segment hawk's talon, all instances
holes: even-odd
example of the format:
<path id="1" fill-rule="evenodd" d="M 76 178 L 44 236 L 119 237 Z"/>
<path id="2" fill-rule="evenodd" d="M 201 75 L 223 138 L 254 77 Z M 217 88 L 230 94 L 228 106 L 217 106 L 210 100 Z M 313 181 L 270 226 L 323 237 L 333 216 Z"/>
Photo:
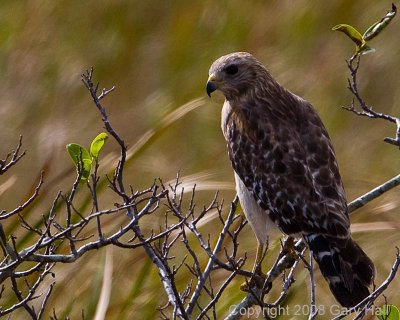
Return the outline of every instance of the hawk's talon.
<path id="1" fill-rule="evenodd" d="M 286 254 L 289 254 L 292 258 L 296 259 L 298 257 L 298 253 L 295 248 L 295 244 L 294 240 L 295 240 L 293 237 L 289 236 L 285 241 L 283 245 L 282 252 Z"/>

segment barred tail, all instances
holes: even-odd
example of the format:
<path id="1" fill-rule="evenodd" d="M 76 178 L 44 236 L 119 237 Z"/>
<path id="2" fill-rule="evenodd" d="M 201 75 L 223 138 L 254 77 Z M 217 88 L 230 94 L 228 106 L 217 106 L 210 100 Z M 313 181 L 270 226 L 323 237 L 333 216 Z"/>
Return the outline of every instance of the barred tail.
<path id="1" fill-rule="evenodd" d="M 318 234 L 309 234 L 304 237 L 309 246 L 314 258 L 318 264 L 322 274 L 327 281 L 331 291 L 339 303 L 343 306 L 349 308 L 356 305 L 369 295 L 369 287 L 373 280 L 375 273 L 375 269 L 373 263 L 369 258 L 353 239 L 349 238 L 344 240 L 340 240 L 340 244 L 336 239 L 331 239 L 327 236 Z"/>

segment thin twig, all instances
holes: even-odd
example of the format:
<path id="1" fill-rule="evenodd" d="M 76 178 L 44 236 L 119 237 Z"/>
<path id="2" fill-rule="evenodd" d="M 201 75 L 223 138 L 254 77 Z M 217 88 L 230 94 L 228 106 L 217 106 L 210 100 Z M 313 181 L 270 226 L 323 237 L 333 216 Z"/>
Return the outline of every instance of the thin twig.
<path id="1" fill-rule="evenodd" d="M 186 309 L 187 315 L 191 315 L 201 291 L 207 278 L 208 278 L 209 274 L 213 268 L 214 262 L 210 257 L 207 264 L 207 265 L 202 275 L 200 280 L 197 284 L 194 292 L 190 300 Z M 238 201 L 238 197 L 236 196 L 231 204 L 231 208 L 222 230 L 216 244 L 212 253 L 214 257 L 220 250 L 226 234 L 229 228 L 232 223 L 233 219 L 237 206 Z"/>
<path id="2" fill-rule="evenodd" d="M 362 116 L 375 119 L 382 119 L 394 123 L 396 126 L 396 134 L 395 138 L 385 137 L 384 141 L 393 145 L 400 147 L 400 118 L 383 113 L 376 112 L 372 106 L 368 105 L 361 95 L 359 91 L 358 86 L 357 77 L 360 64 L 361 55 L 355 55 L 347 61 L 348 70 L 349 68 L 351 78 L 348 81 L 348 88 L 354 97 L 352 102 L 349 107 L 342 107 L 346 110 L 352 112 L 358 116 Z M 356 105 L 355 107 L 354 98 L 360 106 L 361 111 L 357 110 Z"/>
<path id="3" fill-rule="evenodd" d="M 36 187 L 35 188 L 34 193 L 22 204 L 13 210 L 7 213 L 2 212 L 2 214 L 0 216 L 0 220 L 6 219 L 12 216 L 21 212 L 22 211 L 36 199 L 39 194 L 39 191 L 44 181 L 43 180 L 44 172 L 42 171 L 40 175 L 40 178 L 38 183 Z"/>
<path id="4" fill-rule="evenodd" d="M 21 154 L 20 152 L 22 145 L 22 135 L 20 135 L 19 142 L 16 149 L 6 155 L 5 159 L 0 160 L 0 176 L 4 173 L 18 162 L 26 153 L 24 150 Z M 11 155 L 11 160 L 7 163 L 8 160 Z"/>

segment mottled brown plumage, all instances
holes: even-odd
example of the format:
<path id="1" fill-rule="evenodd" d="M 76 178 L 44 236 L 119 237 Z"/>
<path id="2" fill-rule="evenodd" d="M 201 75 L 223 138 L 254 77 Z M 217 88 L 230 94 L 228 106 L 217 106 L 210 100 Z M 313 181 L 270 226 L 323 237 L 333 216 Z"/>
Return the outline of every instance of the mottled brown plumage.
<path id="1" fill-rule="evenodd" d="M 248 53 L 239 52 L 224 56 L 215 61 L 210 68 L 207 90 L 208 94 L 219 88 L 226 98 L 222 112 L 222 129 L 227 142 L 229 156 L 234 170 L 238 194 L 248 220 L 253 229 L 260 245 L 266 242 L 270 219 L 287 235 L 300 235 L 306 240 L 321 270 L 337 300 L 344 306 L 349 307 L 354 306 L 369 294 L 368 287 L 374 278 L 374 267 L 371 261 L 351 237 L 345 194 L 330 138 L 318 115 L 309 103 L 279 85 L 260 62 Z"/>

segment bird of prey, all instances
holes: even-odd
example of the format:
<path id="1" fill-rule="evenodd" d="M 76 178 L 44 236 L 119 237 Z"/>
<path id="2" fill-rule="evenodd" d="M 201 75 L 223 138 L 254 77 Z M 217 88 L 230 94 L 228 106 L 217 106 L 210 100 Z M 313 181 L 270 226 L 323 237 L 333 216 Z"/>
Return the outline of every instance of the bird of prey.
<path id="1" fill-rule="evenodd" d="M 284 234 L 303 237 L 312 252 L 313 256 L 337 301 L 344 307 L 353 307 L 369 295 L 369 287 L 373 281 L 375 270 L 373 263 L 356 242 L 352 239 L 344 189 L 330 138 L 321 120 L 311 104 L 281 86 L 260 62 L 249 53 L 237 52 L 220 57 L 211 65 L 206 89 L 209 96 L 217 89 L 221 91 L 225 97 L 221 123 L 224 136 L 227 142 L 228 152 L 235 174 L 236 188 L 241 205 L 258 241 L 258 246 L 256 262 L 262 258 L 263 246 L 267 241 L 269 229 L 276 224 Z"/>

